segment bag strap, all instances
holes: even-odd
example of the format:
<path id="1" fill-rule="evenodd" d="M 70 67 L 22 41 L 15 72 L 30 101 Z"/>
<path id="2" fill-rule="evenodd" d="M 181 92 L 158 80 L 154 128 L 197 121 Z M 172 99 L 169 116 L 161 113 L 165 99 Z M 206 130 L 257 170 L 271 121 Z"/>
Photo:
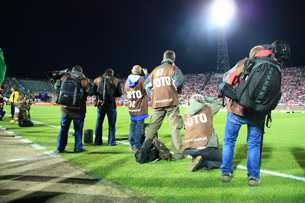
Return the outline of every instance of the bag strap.
<path id="1" fill-rule="evenodd" d="M 255 101 L 256 103 L 261 104 L 264 96 L 265 96 L 266 91 L 269 85 L 273 72 L 273 67 L 269 65 L 271 64 L 265 64 L 265 65 L 270 67 L 267 77 L 259 94 L 256 100 Z"/>
<path id="2" fill-rule="evenodd" d="M 270 128 L 271 126 L 272 118 L 271 117 L 271 113 L 269 113 L 268 115 L 267 113 L 266 126 L 266 127 Z"/>

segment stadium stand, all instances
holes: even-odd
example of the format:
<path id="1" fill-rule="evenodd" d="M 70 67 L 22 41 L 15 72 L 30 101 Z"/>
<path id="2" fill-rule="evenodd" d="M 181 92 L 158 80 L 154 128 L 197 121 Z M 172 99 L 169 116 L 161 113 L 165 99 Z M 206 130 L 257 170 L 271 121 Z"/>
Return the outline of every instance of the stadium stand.
<path id="1" fill-rule="evenodd" d="M 289 67 L 283 69 L 283 74 L 282 97 L 279 104 L 283 105 L 288 105 L 305 106 L 305 67 Z M 185 105 L 193 94 L 201 94 L 205 96 L 209 96 L 218 97 L 218 85 L 222 80 L 222 74 L 210 73 L 204 73 L 199 74 L 188 74 L 184 75 L 185 79 L 183 92 L 179 96 L 179 101 L 181 105 Z M 117 98 L 117 104 L 122 105 L 127 105 L 127 101 L 126 94 L 124 94 L 119 98 Z M 121 79 L 121 87 L 123 88 L 125 84 L 126 78 Z"/>
<path id="2" fill-rule="evenodd" d="M 48 82 L 44 81 L 34 80 L 28 80 L 20 79 L 19 81 L 26 89 L 31 91 L 32 92 L 51 92 L 54 90 L 49 86 Z"/>
<path id="3" fill-rule="evenodd" d="M 284 103 L 285 104 L 287 103 L 291 105 L 293 104 L 295 105 L 304 106 L 305 104 L 305 68 L 303 67 L 291 67 L 283 69 L 283 75 L 282 96 L 280 103 Z"/>
<path id="4" fill-rule="evenodd" d="M 279 105 L 285 106 L 288 105 L 300 106 L 305 107 L 305 67 L 288 67 L 283 69 L 282 96 Z M 218 97 L 218 85 L 222 79 L 222 75 L 214 73 L 201 73 L 199 74 L 185 74 L 184 77 L 185 77 L 184 88 L 182 92 L 179 96 L 180 105 L 186 105 L 188 101 L 193 94 L 201 94 L 205 96 L 209 96 Z M 24 79 L 17 79 L 13 77 L 11 78 L 5 78 L 4 82 L 7 88 L 3 95 L 10 96 L 10 87 L 15 86 L 22 96 L 25 95 L 30 97 L 31 93 L 37 97 L 38 93 L 47 93 L 53 96 L 52 100 L 55 101 L 55 90 L 49 81 L 45 81 Z M 125 93 L 122 96 L 116 99 L 117 105 L 127 105 L 127 98 Z M 95 101 L 95 96 L 91 96 L 93 97 L 88 97 L 87 102 L 88 105 L 93 105 Z M 127 78 L 120 78 L 121 88 L 123 89 Z M 150 101 L 150 95 L 149 98 Z"/>

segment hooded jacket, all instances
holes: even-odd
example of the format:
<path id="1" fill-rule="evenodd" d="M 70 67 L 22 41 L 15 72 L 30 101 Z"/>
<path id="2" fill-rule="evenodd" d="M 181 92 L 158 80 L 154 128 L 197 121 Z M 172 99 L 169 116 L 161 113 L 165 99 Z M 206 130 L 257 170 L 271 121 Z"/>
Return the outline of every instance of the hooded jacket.
<path id="1" fill-rule="evenodd" d="M 143 76 L 138 75 L 134 74 L 132 74 L 128 76 L 128 77 L 125 84 L 124 90 L 127 94 L 128 102 L 129 113 L 132 121 L 135 121 L 142 120 L 148 117 L 148 101 L 146 92 L 143 85 L 145 80 L 149 75 L 150 74 L 146 74 L 145 77 Z"/>
<path id="2" fill-rule="evenodd" d="M 186 109 L 184 117 L 185 128 L 186 130 L 185 135 L 183 139 L 183 145 L 184 149 L 193 148 L 203 149 L 207 147 L 213 147 L 218 148 L 218 138 L 216 133 L 213 127 L 213 118 L 220 109 L 222 104 L 216 98 L 212 97 L 208 97 L 204 99 L 210 104 L 208 106 L 205 102 L 201 103 L 196 101 L 191 98 L 189 107 Z"/>
<path id="3" fill-rule="evenodd" d="M 86 110 L 87 91 L 89 89 L 90 85 L 90 81 L 88 78 L 87 79 L 83 73 L 77 71 L 73 71 L 68 73 L 70 76 L 75 78 L 79 78 L 80 80 L 81 85 L 84 90 L 84 94 L 80 102 L 80 109 L 75 109 L 71 108 L 61 105 L 61 112 L 62 112 L 61 116 L 64 118 L 69 117 L 78 119 L 85 118 Z M 61 78 L 61 83 L 62 83 L 67 79 L 67 75 L 63 75 Z"/>

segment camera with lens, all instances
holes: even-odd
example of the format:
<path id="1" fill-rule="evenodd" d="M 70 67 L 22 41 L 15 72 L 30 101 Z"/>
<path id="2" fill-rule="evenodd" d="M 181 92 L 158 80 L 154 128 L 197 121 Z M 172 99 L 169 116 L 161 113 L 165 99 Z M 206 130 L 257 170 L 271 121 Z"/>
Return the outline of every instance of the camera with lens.
<path id="1" fill-rule="evenodd" d="M 50 79 L 58 80 L 64 75 L 68 73 L 68 69 L 64 69 L 66 70 L 56 71 L 49 71 L 47 77 Z"/>
<path id="2" fill-rule="evenodd" d="M 145 68 L 141 68 L 140 76 L 145 76 L 145 71 L 147 74 L 147 69 Z"/>
<path id="3" fill-rule="evenodd" d="M 271 50 L 275 55 L 279 62 L 285 62 L 289 60 L 291 55 L 290 48 L 289 44 L 285 41 L 279 40 L 277 40 L 272 43 L 273 44 L 269 44 L 261 45 L 266 49 Z"/>

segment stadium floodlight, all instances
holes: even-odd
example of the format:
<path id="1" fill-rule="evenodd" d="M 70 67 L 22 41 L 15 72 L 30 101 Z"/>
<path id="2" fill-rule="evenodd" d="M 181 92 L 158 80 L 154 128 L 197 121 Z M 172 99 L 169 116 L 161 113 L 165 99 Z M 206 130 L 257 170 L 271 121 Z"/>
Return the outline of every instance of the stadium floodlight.
<path id="1" fill-rule="evenodd" d="M 235 12 L 235 5 L 233 0 L 215 0 L 215 1 L 212 5 L 211 12 L 212 18 L 215 24 L 221 27 L 224 27 L 230 20 L 233 16 Z"/>
<path id="2" fill-rule="evenodd" d="M 210 10 L 213 24 L 217 26 L 219 31 L 218 40 L 218 49 L 217 66 L 216 68 L 218 73 L 223 73 L 227 71 L 230 67 L 226 39 L 225 31 L 225 27 L 234 15 L 235 11 L 235 5 L 234 0 L 216 0 L 211 4 L 211 8 Z"/>

